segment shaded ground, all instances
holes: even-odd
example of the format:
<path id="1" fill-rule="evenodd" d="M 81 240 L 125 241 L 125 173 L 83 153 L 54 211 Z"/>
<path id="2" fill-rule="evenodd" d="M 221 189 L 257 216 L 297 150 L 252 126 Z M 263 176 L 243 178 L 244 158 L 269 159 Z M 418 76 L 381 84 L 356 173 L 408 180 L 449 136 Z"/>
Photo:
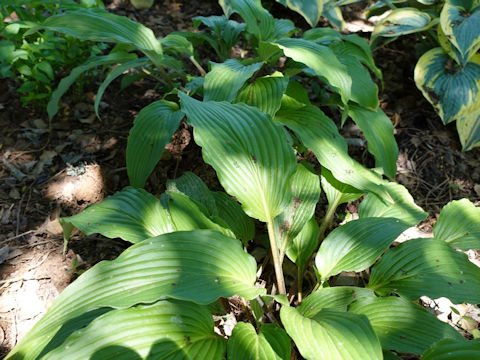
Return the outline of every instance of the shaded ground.
<path id="1" fill-rule="evenodd" d="M 0 127 L 3 131 L 0 140 L 0 261 L 0 356 L 5 354 L 41 316 L 54 298 L 80 273 L 100 260 L 115 258 L 126 246 L 122 241 L 106 239 L 100 236 L 75 235 L 70 242 L 67 254 L 63 255 L 62 231 L 57 218 L 75 213 L 128 185 L 125 166 L 125 151 L 128 132 L 139 109 L 162 96 L 153 90 L 155 84 L 147 79 L 135 83 L 124 91 L 119 91 L 119 82 L 114 82 L 104 95 L 101 107 L 102 122 L 97 121 L 93 113 L 94 94 L 99 84 L 93 84 L 81 95 L 71 94 L 64 99 L 59 116 L 53 120 L 53 130 L 49 135 L 47 114 L 32 107 L 23 108 L 15 91 L 16 84 L 12 81 L 0 80 Z M 440 120 L 415 86 L 413 80 L 415 57 L 411 44 L 412 38 L 405 38 L 375 53 L 377 65 L 384 71 L 385 89 L 380 95 L 382 106 L 395 125 L 396 136 L 400 151 L 397 180 L 407 187 L 419 205 L 431 215 L 420 227 L 426 231 L 430 230 L 442 206 L 451 200 L 466 197 L 480 205 L 480 149 L 462 154 L 454 125 L 443 127 Z M 184 171 L 192 171 L 204 179 L 212 190 L 220 187 L 212 169 L 203 163 L 199 149 L 191 140 L 191 129 L 186 125 L 182 125 L 147 184 L 146 189 L 157 195 L 163 192 L 166 179 L 180 176 Z M 219 14 L 220 9 L 215 1 L 193 2 L 164 1 L 149 10 L 136 11 L 124 2 L 115 0 L 108 6 L 116 12 L 141 22 L 154 29 L 157 36 L 189 28 L 193 16 Z M 350 148 L 356 157 L 367 162 L 372 160 L 366 149 L 358 146 Z M 364 22 L 352 16 L 351 29 L 363 28 Z M 354 138 L 362 135 L 347 125 L 345 134 Z M 284 10 L 276 7 L 272 10 L 277 17 Z M 292 14 L 301 27 L 303 20 Z M 355 206 L 347 206 L 344 211 L 355 210 Z"/>

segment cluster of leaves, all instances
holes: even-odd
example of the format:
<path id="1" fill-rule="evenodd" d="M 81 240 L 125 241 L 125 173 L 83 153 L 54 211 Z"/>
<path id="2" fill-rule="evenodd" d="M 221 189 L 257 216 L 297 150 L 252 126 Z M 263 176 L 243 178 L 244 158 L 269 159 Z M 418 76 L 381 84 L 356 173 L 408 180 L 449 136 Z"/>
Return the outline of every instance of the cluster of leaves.
<path id="1" fill-rule="evenodd" d="M 99 89 L 98 101 L 108 83 L 132 67 L 154 67 L 165 84 L 181 84 L 139 112 L 127 141 L 127 170 L 131 185 L 77 215 L 62 219 L 66 242 L 75 226 L 86 234 L 99 233 L 110 238 L 119 237 L 133 244 L 114 261 L 103 261 L 81 275 L 55 301 L 46 314 L 10 353 L 6 359 L 141 359 L 290 359 L 295 348 L 305 359 L 397 359 L 397 353 L 423 354 L 423 359 L 471 359 L 480 356 L 480 341 L 466 341 L 455 329 L 440 321 L 419 304 L 419 296 L 447 297 L 455 303 L 480 303 L 480 270 L 460 251 L 480 247 L 480 210 L 467 200 L 455 201 L 445 206 L 434 229 L 434 238 L 418 238 L 391 248 L 392 243 L 403 231 L 427 217 L 404 187 L 386 179 L 395 175 L 397 151 L 392 124 L 378 106 L 377 89 L 368 70 L 379 75 L 366 42 L 355 35 L 345 36 L 330 29 L 312 29 L 297 37 L 291 37 L 296 30 L 290 20 L 276 19 L 256 0 L 231 0 L 228 6 L 246 22 L 239 23 L 224 16 L 197 18 L 207 29 L 202 35 L 176 32 L 158 41 L 146 27 L 99 9 L 81 9 L 50 17 L 34 30 L 59 31 L 82 39 L 118 43 L 110 54 L 96 57 L 97 64 L 124 62 L 113 69 Z M 167 183 L 167 190 L 159 199 L 142 189 L 161 156 L 164 148 L 184 118 L 194 128 L 194 141 L 201 146 L 204 160 L 214 168 L 225 192 L 213 192 L 194 174 L 188 173 Z M 349 156 L 347 143 L 333 122 L 317 105 L 328 104 L 342 112 L 342 120 L 351 117 L 365 134 L 377 168 L 370 170 Z M 253 218 L 266 224 L 276 283 L 263 288 L 257 286 L 257 261 L 245 250 L 256 235 Z M 242 298 L 249 322 L 238 321 L 230 337 L 215 333 L 213 316 L 224 317 L 217 300 L 235 295 Z M 191 62 L 202 73 L 201 63 L 193 49 L 193 41 L 210 45 L 224 61 L 212 64 L 204 77 L 185 76 L 183 69 Z M 325 236 L 338 205 L 361 198 L 359 218 L 336 228 Z M 331 286 L 333 277 L 348 270 L 364 274 L 365 287 Z M 247 59 L 227 58 L 229 50 L 243 35 L 253 52 Z M 322 166 L 321 175 L 296 158 L 301 149 L 311 149 Z M 329 202 L 324 217 L 319 224 L 314 213 L 322 188 Z M 285 282 L 282 265 L 288 262 L 297 268 L 297 282 Z M 92 62 L 88 63 L 63 80 L 63 88 Z M 301 84 L 307 80 L 322 89 L 311 93 Z M 307 270 L 316 276 L 313 284 L 302 283 Z"/>
<path id="2" fill-rule="evenodd" d="M 84 0 L 79 3 L 72 0 L 52 1 L 27 1 L 10 0 L 0 2 L 0 77 L 20 79 L 21 84 L 18 88 L 23 104 L 34 103 L 40 105 L 45 104 L 51 96 L 56 84 L 56 75 L 69 73 L 74 67 L 83 62 L 90 56 L 101 53 L 107 47 L 103 44 L 91 44 L 69 36 L 60 36 L 51 31 L 24 36 L 26 32 L 38 23 L 44 21 L 47 17 L 70 9 L 103 6 L 102 1 L 92 0 Z"/>
<path id="3" fill-rule="evenodd" d="M 480 55 L 478 51 L 480 47 L 480 2 L 476 0 L 451 0 L 441 1 L 419 0 L 415 2 L 399 0 L 391 2 L 382 0 L 376 4 L 375 8 L 380 8 L 388 3 L 394 10 L 377 24 L 372 35 L 373 45 L 393 40 L 402 35 L 421 32 L 428 35 L 431 49 L 424 53 L 420 58 L 415 69 L 415 82 L 425 97 L 433 106 L 445 125 L 456 120 L 457 130 L 464 150 L 469 150 L 480 145 L 480 99 L 478 95 L 480 90 Z M 377 13 L 378 9 L 372 9 L 372 13 Z"/>

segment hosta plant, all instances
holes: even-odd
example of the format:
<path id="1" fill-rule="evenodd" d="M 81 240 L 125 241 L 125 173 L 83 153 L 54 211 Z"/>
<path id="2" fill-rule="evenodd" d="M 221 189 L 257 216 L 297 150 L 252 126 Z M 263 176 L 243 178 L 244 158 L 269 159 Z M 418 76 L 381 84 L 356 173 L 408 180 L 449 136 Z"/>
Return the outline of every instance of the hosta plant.
<path id="1" fill-rule="evenodd" d="M 445 125 L 456 120 L 457 129 L 463 150 L 469 150 L 480 145 L 480 99 L 478 95 L 480 88 L 480 56 L 478 52 L 480 45 L 480 2 L 473 0 L 447 0 L 445 1 L 419 1 L 416 7 L 412 7 L 412 2 L 389 2 L 392 7 L 399 6 L 377 24 L 372 34 L 372 40 L 374 44 L 385 40 L 390 41 L 402 35 L 421 32 L 425 34 L 424 42 L 431 48 L 421 56 L 415 68 L 415 82 L 427 100 L 431 103 Z"/>
<path id="2" fill-rule="evenodd" d="M 131 185 L 74 216 L 62 219 L 66 243 L 75 227 L 85 234 L 99 233 L 109 238 L 121 238 L 132 245 L 115 260 L 101 262 L 88 270 L 61 293 L 46 314 L 9 354 L 7 359 L 175 359 L 371 359 L 396 358 L 398 353 L 424 354 L 424 359 L 433 359 L 440 353 L 446 359 L 471 359 L 479 356 L 479 341 L 466 341 L 453 327 L 438 320 L 418 303 L 420 296 L 447 297 L 455 303 L 480 303 L 480 271 L 460 250 L 480 247 L 480 210 L 467 200 L 455 201 L 444 208 L 434 229 L 434 238 L 414 239 L 397 246 L 391 246 L 400 234 L 426 217 L 405 188 L 385 178 L 395 174 L 396 149 L 391 123 L 377 106 L 376 89 L 362 64 L 375 69 L 365 42 L 324 29 L 314 29 L 299 38 L 290 37 L 291 23 L 275 19 L 255 1 L 231 1 L 232 7 L 245 21 L 245 36 L 254 45 L 252 57 L 212 63 L 206 76 L 189 79 L 170 77 L 170 81 L 190 81 L 144 108 L 136 118 L 128 139 L 127 168 Z M 147 58 L 133 59 L 161 67 L 167 77 L 174 75 L 165 65 L 165 38 L 157 41 L 145 27 L 95 10 L 51 18 L 45 26 L 80 36 L 85 31 L 86 38 L 123 43 L 146 54 Z M 211 191 L 199 177 L 189 172 L 167 182 L 165 192 L 157 197 L 142 189 L 171 137 L 183 120 L 193 127 L 194 140 L 202 148 L 203 160 L 214 168 L 224 191 Z M 344 121 L 349 116 L 363 129 L 377 166 L 371 170 L 350 157 L 346 140 L 340 134 L 334 121 L 318 108 L 325 103 L 340 110 Z M 360 200 L 359 218 L 331 230 L 336 209 L 344 202 Z M 313 151 L 322 167 L 319 173 L 301 159 L 306 149 Z M 337 286 L 343 276 L 356 272 L 357 286 Z M 169 38 L 170 44 L 186 44 L 195 38 L 189 33 Z M 316 210 L 322 189 L 328 201 L 323 217 L 318 217 Z M 322 84 L 323 93 L 304 88 L 303 82 Z M 216 16 L 211 24 L 233 25 Z M 267 257 L 257 250 L 262 246 L 268 249 Z M 211 37 L 219 30 L 212 25 Z"/>

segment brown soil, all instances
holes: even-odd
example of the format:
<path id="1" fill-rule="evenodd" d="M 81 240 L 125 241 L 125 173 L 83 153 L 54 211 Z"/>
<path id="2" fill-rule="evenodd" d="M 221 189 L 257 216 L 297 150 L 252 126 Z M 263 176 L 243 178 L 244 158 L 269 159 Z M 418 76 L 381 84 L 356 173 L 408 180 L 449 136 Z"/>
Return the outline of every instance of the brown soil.
<path id="1" fill-rule="evenodd" d="M 162 96 L 154 90 L 155 83 L 147 79 L 135 83 L 122 92 L 116 80 L 107 90 L 102 100 L 101 112 L 102 122 L 95 118 L 93 108 L 94 94 L 99 84 L 89 84 L 82 96 L 67 95 L 62 101 L 61 111 L 53 121 L 52 132 L 48 132 L 48 119 L 44 111 L 28 106 L 23 108 L 15 91 L 17 84 L 10 80 L 0 80 L 0 197 L 0 329 L 0 356 L 5 355 L 46 310 L 51 302 L 79 273 L 101 260 L 114 258 L 128 245 L 121 241 L 106 239 L 100 236 L 85 236 L 77 234 L 70 240 L 68 252 L 64 256 L 62 231 L 57 218 L 75 213 L 128 185 L 125 164 L 126 140 L 134 119 L 140 109 Z M 406 38 L 376 52 L 376 62 L 385 73 L 385 89 L 380 95 L 382 106 L 394 123 L 400 153 L 396 180 L 405 185 L 417 201 L 431 215 L 422 228 L 429 231 L 442 206 L 451 200 L 466 197 L 480 205 L 480 149 L 462 154 L 454 125 L 445 127 L 415 86 L 412 78 L 416 55 L 409 44 L 410 39 Z M 154 30 L 158 37 L 172 31 L 190 29 L 192 16 L 220 14 L 221 10 L 214 0 L 197 2 L 168 0 L 160 1 L 152 9 L 137 11 L 124 1 L 115 0 L 106 5 L 110 10 L 141 22 Z M 200 150 L 191 139 L 191 128 L 183 123 L 146 185 L 147 190 L 157 195 L 164 191 L 166 180 L 180 176 L 184 171 L 192 171 L 205 180 L 210 188 L 215 190 L 221 188 L 213 170 L 203 163 Z M 277 17 L 287 14 L 304 27 L 303 20 L 275 5 L 273 11 Z M 352 149 L 358 159 L 372 160 L 365 147 L 356 147 Z"/>

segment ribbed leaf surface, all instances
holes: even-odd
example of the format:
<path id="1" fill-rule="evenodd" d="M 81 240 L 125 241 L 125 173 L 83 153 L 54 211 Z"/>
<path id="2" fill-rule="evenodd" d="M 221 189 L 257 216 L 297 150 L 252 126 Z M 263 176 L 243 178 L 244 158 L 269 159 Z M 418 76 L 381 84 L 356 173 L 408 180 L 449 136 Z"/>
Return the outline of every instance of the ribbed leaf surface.
<path id="1" fill-rule="evenodd" d="M 363 193 L 354 187 L 347 184 L 341 182 L 337 180 L 329 170 L 322 166 L 321 177 L 321 182 L 322 188 L 326 195 L 328 200 L 328 204 L 341 204 L 350 201 L 354 201 L 358 199 Z"/>
<path id="2" fill-rule="evenodd" d="M 335 275 L 343 271 L 353 271 L 358 272 L 364 270 L 374 263 L 377 258 L 382 254 L 401 233 L 410 226 L 397 219 L 391 218 L 363 218 L 357 220 L 351 221 L 335 229 L 325 238 L 316 256 L 315 262 L 317 269 L 323 280 L 327 280 L 331 276 Z"/>
<path id="3" fill-rule="evenodd" d="M 382 359 L 382 352 L 379 341 L 366 317 L 354 314 L 331 309 L 325 309 L 316 314 L 313 318 L 307 318 L 301 315 L 297 309 L 287 306 L 283 306 L 280 313 L 282 321 L 288 334 L 291 336 L 303 357 L 308 360 L 326 359 L 331 360 L 357 360 Z"/>
<path id="4" fill-rule="evenodd" d="M 420 354 L 424 351 L 432 344 L 444 338 L 450 338 L 461 340 L 462 336 L 452 327 L 446 323 L 441 322 L 425 309 L 400 297 L 387 297 L 385 298 L 366 298 L 358 300 L 350 306 L 349 311 L 367 316 L 375 331 L 384 349 L 395 350 L 399 352 L 404 352 Z"/>
<path id="5" fill-rule="evenodd" d="M 308 40 L 289 38 L 279 40 L 276 42 L 287 56 L 298 62 L 300 62 L 311 68 L 317 76 L 327 79 L 330 85 L 338 89 L 345 104 L 351 99 L 351 94 L 352 80 L 346 66 L 341 63 L 333 52 L 328 47 L 320 45 Z"/>
<path id="6" fill-rule="evenodd" d="M 283 94 L 285 93 L 288 83 L 288 78 L 281 76 L 267 76 L 265 77 L 257 78 L 254 82 L 244 87 L 238 94 L 234 102 L 242 102 L 248 105 L 254 106 L 258 108 L 263 112 L 273 117 L 280 107 Z"/>
<path id="7" fill-rule="evenodd" d="M 188 302 L 165 300 L 149 306 L 142 305 L 126 309 L 111 311 L 93 321 L 89 326 L 74 333 L 58 348 L 48 354 L 44 359 L 55 360 L 111 359 L 122 360 L 146 359 L 161 359 L 170 360 L 182 358 L 199 359 L 223 359 L 226 351 L 226 340 L 214 333 L 214 326 L 213 319 L 206 307 Z"/>
<path id="8" fill-rule="evenodd" d="M 407 34 L 423 31 L 430 27 L 431 18 L 427 13 L 415 8 L 402 8 L 393 10 L 390 14 L 380 21 L 376 25 L 372 34 L 373 39 L 378 36 L 387 37 L 396 37 Z"/>
<path id="9" fill-rule="evenodd" d="M 127 170 L 131 185 L 137 187 L 143 187 L 148 177 L 155 167 L 162 155 L 165 147 L 171 140 L 171 138 L 177 129 L 184 115 L 178 108 L 177 104 L 167 101 L 161 100 L 153 103 L 142 109 L 136 118 L 128 138 L 126 159 L 127 165 Z"/>
<path id="10" fill-rule="evenodd" d="M 436 240 L 444 241 L 450 244 L 454 247 L 462 250 L 475 249 L 480 249 L 480 207 L 477 207 L 467 199 L 461 199 L 449 203 L 443 208 L 437 221 L 433 229 L 434 236 Z"/>
<path id="11" fill-rule="evenodd" d="M 480 302 L 480 268 L 469 261 L 466 255 L 453 249 L 449 244 L 435 239 L 425 238 L 410 240 L 387 252 L 380 262 L 372 268 L 370 280 L 368 287 L 382 294 L 394 292 L 408 299 L 417 299 L 421 296 L 425 295 L 431 298 L 447 297 L 455 304 L 466 302 L 475 304 Z"/>
<path id="12" fill-rule="evenodd" d="M 319 313 L 322 309 L 327 308 L 336 309 L 340 311 L 346 311 L 348 306 L 356 299 L 356 288 L 352 287 L 343 286 L 339 287 L 321 288 L 307 296 L 302 302 L 300 306 L 296 309 L 300 312 L 300 314 L 308 318 L 312 317 Z"/>
<path id="13" fill-rule="evenodd" d="M 291 197 L 290 184 L 290 177 L 296 169 L 296 161 L 293 151 L 287 142 L 285 130 L 271 121 L 270 117 L 262 113 L 258 109 L 241 104 L 235 104 L 211 102 L 200 102 L 181 94 L 182 104 L 182 109 L 187 115 L 189 121 L 193 124 L 195 140 L 202 148 L 204 160 L 214 168 L 222 185 L 229 194 L 236 197 L 247 214 L 262 221 L 272 218 L 279 214 Z"/>
<path id="14" fill-rule="evenodd" d="M 291 352 L 291 340 L 283 329 L 277 324 L 263 324 L 258 335 L 251 323 L 239 322 L 236 325 L 228 342 L 228 360 L 290 360 Z"/>
<path id="15" fill-rule="evenodd" d="M 302 15 L 311 27 L 315 27 L 319 20 L 322 14 L 323 7 L 324 1 L 322 0 L 275 0 L 285 6 L 287 6 L 294 11 Z"/>
<path id="16" fill-rule="evenodd" d="M 271 14 L 267 10 L 263 8 L 260 0 L 229 0 L 228 2 L 232 11 L 237 13 L 242 17 L 246 24 L 247 32 L 256 36 L 260 40 L 268 41 L 270 40 L 274 40 L 275 36 L 275 20 Z"/>
<path id="17" fill-rule="evenodd" d="M 109 238 L 114 238 L 119 237 L 127 241 L 135 243 L 151 237 L 174 231 L 175 227 L 167 210 L 163 208 L 159 200 L 144 190 L 128 187 L 97 204 L 92 205 L 80 213 L 71 217 L 61 219 L 62 224 L 70 223 L 71 224 L 87 235 L 99 233 Z"/>
<path id="18" fill-rule="evenodd" d="M 208 304 L 220 297 L 228 297 L 236 294 L 251 299 L 263 293 L 262 289 L 254 288 L 256 276 L 256 263 L 254 258 L 244 252 L 239 241 L 225 236 L 215 231 L 205 230 L 196 230 L 185 232 L 175 232 L 148 239 L 132 246 L 125 251 L 115 260 L 101 262 L 83 274 L 60 294 L 44 316 L 17 346 L 15 351 L 25 355 L 24 360 L 35 359 L 64 323 L 90 310 L 101 307 L 126 308 L 136 304 L 153 302 L 167 297 L 191 301 L 201 304 Z"/>
<path id="19" fill-rule="evenodd" d="M 242 65 L 241 62 L 235 59 L 230 59 L 222 63 L 211 63 L 211 71 L 205 76 L 204 89 L 204 101 L 232 101 L 235 97 L 238 91 L 243 85 L 255 72 L 261 68 L 262 63 L 256 63 L 246 66 Z"/>
<path id="20" fill-rule="evenodd" d="M 428 349 L 423 355 L 421 360 L 465 360 L 480 359 L 480 339 L 476 339 L 472 341 L 464 342 L 466 341 L 458 341 L 451 339 L 445 339 L 438 342 Z"/>

